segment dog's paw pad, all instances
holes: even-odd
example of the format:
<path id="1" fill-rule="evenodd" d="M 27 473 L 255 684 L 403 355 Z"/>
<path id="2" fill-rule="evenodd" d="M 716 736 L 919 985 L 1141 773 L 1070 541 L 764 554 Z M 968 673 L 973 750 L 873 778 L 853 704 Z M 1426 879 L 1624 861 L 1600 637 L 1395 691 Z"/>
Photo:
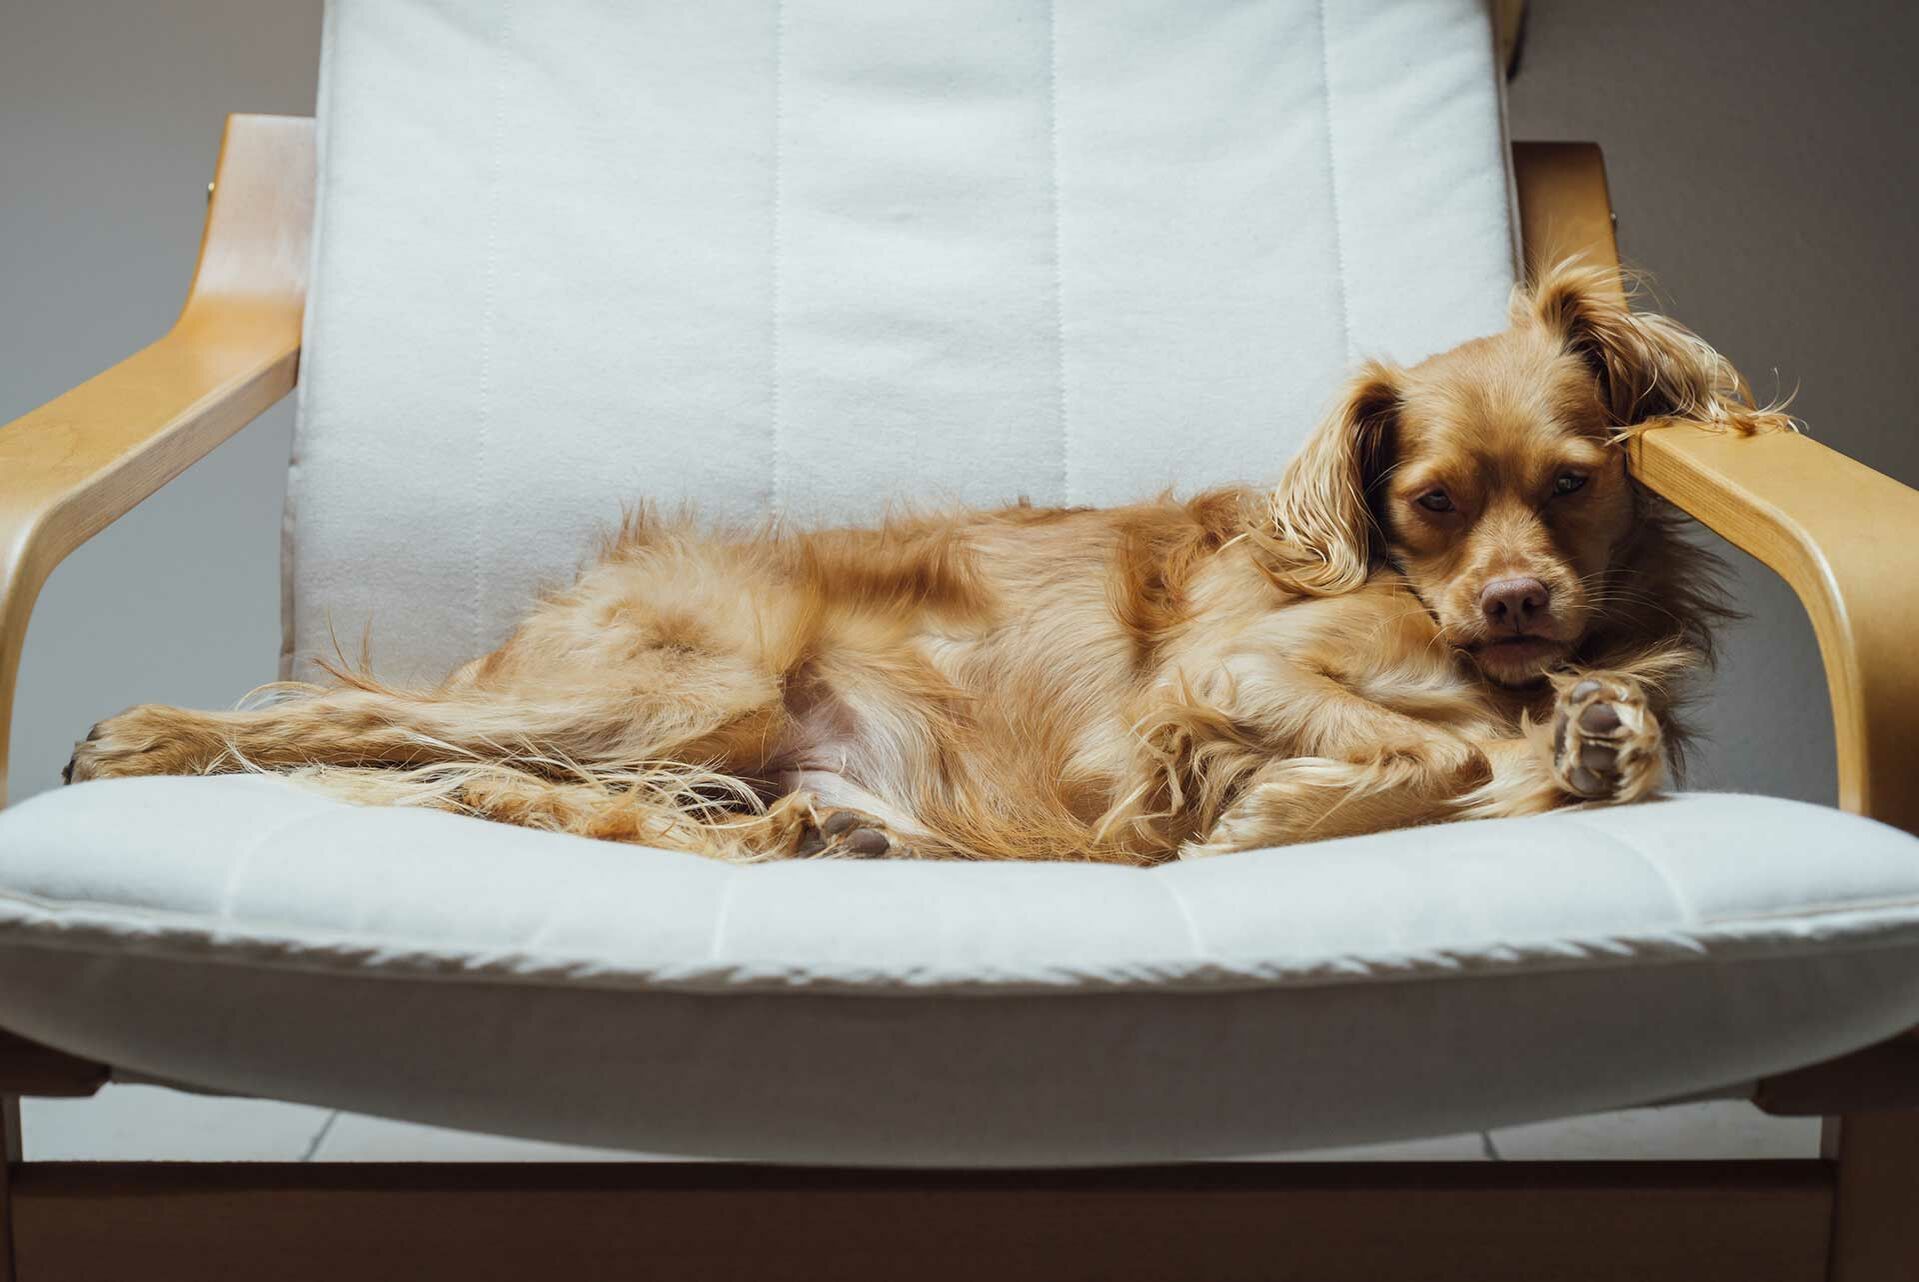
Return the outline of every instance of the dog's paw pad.
<path id="1" fill-rule="evenodd" d="M 1661 733 L 1637 683 L 1625 678 L 1586 678 L 1561 692 L 1554 714 L 1552 736 L 1552 769 L 1560 786 L 1583 800 L 1633 800 L 1648 793 L 1658 782 L 1662 755 Z"/>
<path id="2" fill-rule="evenodd" d="M 825 811 L 817 822 L 808 824 L 795 849 L 795 854 L 800 857 L 830 856 L 860 858 L 876 858 L 907 853 L 882 821 L 858 811 L 847 809 Z"/>
<path id="3" fill-rule="evenodd" d="M 1622 726 L 1622 719 L 1616 705 L 1605 701 L 1594 701 L 1580 714 L 1578 723 L 1581 730 L 1593 734 L 1609 734 Z"/>
<path id="4" fill-rule="evenodd" d="M 850 854 L 865 858 L 879 857 L 888 853 L 892 847 L 891 837 L 884 830 L 868 827 L 853 828 L 843 839 L 841 845 Z"/>

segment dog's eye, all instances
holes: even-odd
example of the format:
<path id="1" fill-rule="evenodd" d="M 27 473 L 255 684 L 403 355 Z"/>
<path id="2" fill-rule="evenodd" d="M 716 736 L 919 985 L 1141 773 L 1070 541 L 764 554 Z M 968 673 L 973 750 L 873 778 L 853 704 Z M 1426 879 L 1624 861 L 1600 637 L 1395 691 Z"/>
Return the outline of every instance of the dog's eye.
<path id="1" fill-rule="evenodd" d="M 1454 504 L 1445 491 L 1437 489 L 1420 496 L 1415 500 L 1421 507 L 1434 512 L 1448 512 L 1454 510 Z"/>
<path id="2" fill-rule="evenodd" d="M 1570 494 L 1580 489 L 1586 482 L 1587 476 L 1573 472 L 1561 473 L 1556 479 L 1554 486 L 1554 492 L 1555 496 Z"/>

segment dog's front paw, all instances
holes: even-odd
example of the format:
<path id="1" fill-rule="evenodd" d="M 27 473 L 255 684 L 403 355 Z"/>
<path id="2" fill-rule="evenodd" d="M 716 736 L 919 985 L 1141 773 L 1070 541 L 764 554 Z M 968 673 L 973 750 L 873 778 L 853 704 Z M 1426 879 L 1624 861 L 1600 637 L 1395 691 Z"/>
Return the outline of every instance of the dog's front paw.
<path id="1" fill-rule="evenodd" d="M 1631 677 L 1596 672 L 1559 689 L 1552 725 L 1552 770 L 1557 784 L 1580 800 L 1628 802 L 1643 798 L 1658 786 L 1663 772 L 1663 735 L 1641 687 Z"/>
<path id="2" fill-rule="evenodd" d="M 62 774 L 63 782 L 74 783 L 97 779 L 145 775 L 194 774 L 201 773 L 224 752 L 224 744 L 204 727 L 198 714 L 170 707 L 147 705 L 128 710 L 93 726 L 84 740 L 78 743 Z"/>

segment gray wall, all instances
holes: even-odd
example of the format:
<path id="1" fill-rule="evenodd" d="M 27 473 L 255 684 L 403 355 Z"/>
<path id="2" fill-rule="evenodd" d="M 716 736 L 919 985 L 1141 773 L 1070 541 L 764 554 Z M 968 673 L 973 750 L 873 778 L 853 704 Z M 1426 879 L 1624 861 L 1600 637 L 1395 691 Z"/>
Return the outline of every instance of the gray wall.
<path id="1" fill-rule="evenodd" d="M 1919 16 L 1900 6 L 1711 2 L 1582 4 L 1535 0 L 1523 69 L 1511 96 L 1515 137 L 1595 139 L 1606 145 L 1625 253 L 1653 273 L 1670 309 L 1707 335 L 1762 385 L 1775 367 L 1818 437 L 1908 482 L 1919 482 L 1919 447 L 1901 386 L 1919 333 L 1910 220 L 1916 159 L 1909 52 L 1919 34 Z M 311 112 L 320 0 L 96 0 L 60 5 L 3 0 L 0 32 L 0 423 L 35 406 L 162 333 L 186 289 L 222 117 L 227 111 Z M 280 487 L 292 413 L 283 404 L 74 556 L 50 580 L 29 635 L 14 729 L 13 799 L 54 785 L 72 739 L 102 715 L 145 700 L 218 707 L 275 673 Z M 1743 557 L 1737 570 L 1750 618 L 1731 633 L 1696 780 L 1826 801 L 1833 793 L 1830 726 L 1810 631 L 1791 596 Z"/>

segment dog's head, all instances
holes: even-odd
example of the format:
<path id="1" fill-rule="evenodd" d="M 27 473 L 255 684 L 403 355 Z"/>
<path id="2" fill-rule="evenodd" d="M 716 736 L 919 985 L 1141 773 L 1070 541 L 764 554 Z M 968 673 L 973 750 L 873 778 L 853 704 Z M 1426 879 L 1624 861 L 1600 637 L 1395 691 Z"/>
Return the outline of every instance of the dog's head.
<path id="1" fill-rule="evenodd" d="M 1398 572 L 1436 618 L 1443 637 L 1501 685 L 1525 685 L 1572 656 L 1619 594 L 1609 575 L 1635 531 L 1644 504 L 1627 473 L 1623 441 L 1637 426 L 1665 418 L 1700 419 L 1745 432 L 1786 425 L 1777 411 L 1757 409 L 1736 370 L 1692 333 L 1662 316 L 1632 313 L 1611 272 L 1565 262 L 1515 294 L 1508 331 L 1473 341 L 1407 369 L 1372 362 L 1354 379 L 1290 467 L 1273 498 L 1269 571 L 1284 588 L 1320 595 L 1352 591 L 1386 564 Z"/>

